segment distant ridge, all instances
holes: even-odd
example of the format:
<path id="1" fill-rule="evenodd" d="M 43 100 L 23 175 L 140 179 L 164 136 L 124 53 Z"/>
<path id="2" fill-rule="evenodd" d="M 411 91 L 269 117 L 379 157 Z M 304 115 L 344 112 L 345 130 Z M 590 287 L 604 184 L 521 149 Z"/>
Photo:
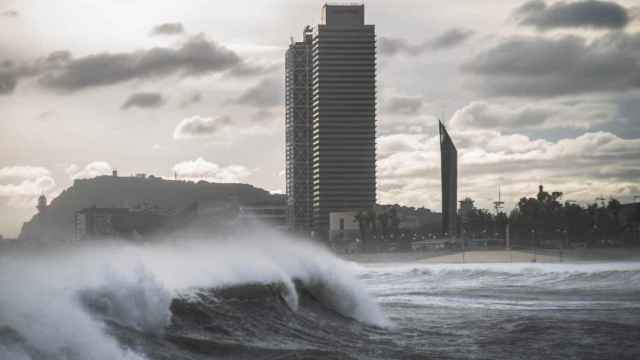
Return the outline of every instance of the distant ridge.
<path id="1" fill-rule="evenodd" d="M 201 205 L 205 205 L 209 203 L 223 203 L 236 206 L 244 204 L 260 202 L 274 202 L 282 199 L 282 195 L 272 195 L 268 191 L 247 184 L 233 183 L 217 183 L 167 180 L 153 176 L 141 177 L 100 176 L 95 178 L 75 180 L 73 185 L 53 200 L 44 212 L 34 215 L 30 221 L 24 223 L 18 240 L 47 241 L 67 241 L 73 239 L 74 231 L 74 213 L 80 209 L 93 206 L 100 207 L 131 207 L 144 203 L 156 205 L 163 209 L 179 211 L 191 205 L 195 202 Z"/>

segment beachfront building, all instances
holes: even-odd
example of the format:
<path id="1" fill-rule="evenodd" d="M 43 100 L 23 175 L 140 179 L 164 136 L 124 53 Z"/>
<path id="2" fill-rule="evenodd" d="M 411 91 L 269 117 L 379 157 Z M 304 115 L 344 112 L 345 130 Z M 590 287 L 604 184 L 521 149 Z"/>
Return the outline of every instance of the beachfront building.
<path id="1" fill-rule="evenodd" d="M 287 213 L 287 224 L 289 229 L 296 232 L 308 234 L 311 229 L 312 203 L 311 148 L 311 62 L 312 30 L 308 25 L 303 31 L 303 41 L 296 42 L 292 39 L 285 58 L 285 101 L 286 175 Z"/>
<path id="2" fill-rule="evenodd" d="M 329 237 L 330 213 L 374 208 L 376 198 L 375 153 L 375 98 L 376 94 L 375 79 L 376 62 L 375 49 L 375 27 L 364 23 L 364 5 L 325 5 L 322 9 L 322 23 L 314 27 L 312 32 L 305 30 L 303 42 L 293 43 L 287 53 L 287 192 L 292 217 L 289 224 L 306 223 L 307 209 L 310 209 L 310 227 L 317 236 L 324 239 Z M 296 137 L 296 124 L 308 124 L 310 131 L 309 147 L 297 146 L 308 139 L 305 132 L 300 130 L 300 142 Z M 298 158 L 303 162 L 307 160 L 310 172 L 296 171 Z M 304 204 L 306 194 L 311 194 L 311 207 L 296 208 L 296 204 Z M 302 86 L 297 82 L 296 73 L 307 82 L 308 87 Z M 300 61 L 295 63 L 293 55 L 300 55 Z M 295 216 L 300 216 L 301 222 L 296 221 Z"/>
<path id="3" fill-rule="evenodd" d="M 279 230 L 283 230 L 287 228 L 287 207 L 284 203 L 271 201 L 273 202 L 266 202 L 246 204 L 240 206 L 237 221 L 238 224 L 246 226 L 259 225 L 266 225 Z"/>

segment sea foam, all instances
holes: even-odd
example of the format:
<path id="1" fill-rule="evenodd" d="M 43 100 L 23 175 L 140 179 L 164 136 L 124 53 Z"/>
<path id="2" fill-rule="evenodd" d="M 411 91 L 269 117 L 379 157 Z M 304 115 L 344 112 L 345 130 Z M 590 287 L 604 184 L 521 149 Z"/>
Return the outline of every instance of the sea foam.
<path id="1" fill-rule="evenodd" d="M 302 282 L 326 306 L 343 315 L 371 325 L 385 326 L 390 325 L 376 302 L 372 300 L 356 277 L 357 270 L 352 264 L 342 261 L 321 247 L 264 230 L 258 235 L 231 238 L 224 240 L 207 239 L 135 244 L 121 242 L 79 243 L 43 247 L 36 249 L 20 249 L 0 254 L 0 359 L 141 359 L 145 357 L 118 343 L 107 331 L 106 320 L 153 336 L 160 336 L 171 320 L 170 304 L 174 297 L 186 296 L 203 288 L 217 288 L 252 283 L 280 283 L 288 290 L 282 295 L 291 309 L 296 310 L 298 303 L 294 282 Z"/>

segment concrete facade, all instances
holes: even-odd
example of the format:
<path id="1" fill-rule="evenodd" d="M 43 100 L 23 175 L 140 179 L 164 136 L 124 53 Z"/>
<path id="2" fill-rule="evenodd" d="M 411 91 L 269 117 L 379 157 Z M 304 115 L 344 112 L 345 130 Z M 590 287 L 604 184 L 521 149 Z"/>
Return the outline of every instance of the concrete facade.
<path id="1" fill-rule="evenodd" d="M 285 204 L 271 203 L 259 203 L 255 204 L 249 204 L 240 206 L 237 221 L 238 223 L 247 225 L 260 224 L 269 226 L 279 230 L 283 230 L 287 228 L 287 207 Z"/>
<path id="2" fill-rule="evenodd" d="M 308 233 L 311 229 L 312 209 L 311 147 L 311 59 L 312 31 L 310 27 L 306 27 L 303 33 L 303 41 L 299 42 L 292 41 L 286 53 L 285 62 L 285 102 L 286 171 L 287 217 L 287 227 L 295 232 Z"/>
<path id="3" fill-rule="evenodd" d="M 375 145 L 376 95 L 376 83 L 375 26 L 364 24 L 364 5 L 324 5 L 323 10 L 325 23 L 317 26 L 314 32 L 312 52 L 312 114 L 313 224 L 313 229 L 320 237 L 325 237 L 329 228 L 329 213 L 373 208 L 376 202 Z"/>
<path id="4" fill-rule="evenodd" d="M 325 5 L 322 9 L 322 23 L 314 27 L 312 33 L 310 27 L 305 28 L 302 42 L 292 42 L 286 56 L 286 140 L 288 215 L 290 229 L 311 229 L 319 237 L 325 239 L 329 238 L 330 224 L 329 214 L 333 212 L 354 211 L 373 208 L 376 202 L 376 163 L 375 141 L 376 119 L 376 70 L 375 27 L 364 23 L 364 5 Z"/>
<path id="5" fill-rule="evenodd" d="M 342 212 L 331 212 L 329 216 L 329 226 L 330 242 L 332 243 L 353 240 L 359 236 L 359 224 L 356 218 L 356 212 L 352 211 L 346 211 Z"/>

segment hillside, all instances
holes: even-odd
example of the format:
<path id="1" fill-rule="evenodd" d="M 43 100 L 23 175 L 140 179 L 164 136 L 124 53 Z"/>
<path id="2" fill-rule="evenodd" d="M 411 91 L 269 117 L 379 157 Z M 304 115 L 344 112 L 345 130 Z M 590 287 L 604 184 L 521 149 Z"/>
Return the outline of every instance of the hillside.
<path id="1" fill-rule="evenodd" d="M 74 231 L 74 213 L 80 209 L 93 206 L 100 207 L 131 207 L 145 203 L 152 204 L 167 210 L 179 211 L 196 202 L 200 205 L 215 204 L 229 204 L 238 205 L 257 202 L 277 201 L 282 195 L 273 195 L 262 189 L 245 184 L 218 183 L 179 181 L 166 180 L 154 177 L 141 178 L 135 177 L 124 177 L 102 176 L 96 178 L 75 180 L 73 186 L 63 191 L 57 198 L 53 199 L 44 213 L 35 215 L 30 221 L 24 223 L 19 240 L 52 241 L 62 241 L 72 239 Z"/>

